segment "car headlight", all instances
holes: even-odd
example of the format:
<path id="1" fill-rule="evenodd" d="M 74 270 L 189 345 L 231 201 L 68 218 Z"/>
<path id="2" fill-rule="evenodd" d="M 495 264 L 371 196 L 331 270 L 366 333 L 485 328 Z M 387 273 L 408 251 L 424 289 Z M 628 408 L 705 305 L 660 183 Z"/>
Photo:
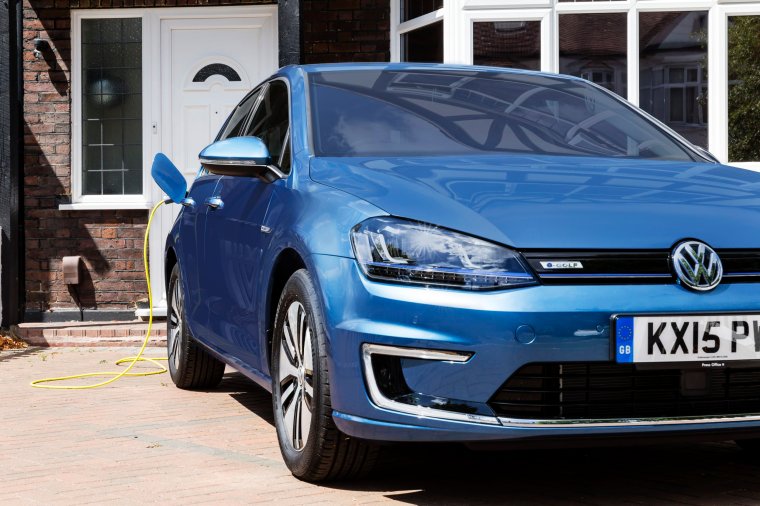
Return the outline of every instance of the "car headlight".
<path id="1" fill-rule="evenodd" d="M 355 226 L 351 233 L 352 243 L 357 261 L 364 274 L 370 278 L 377 280 L 452 287 L 473 290 L 502 289 L 536 284 L 536 280 L 518 253 L 502 246 L 480 239 L 427 224 L 389 217 L 370 218 Z"/>

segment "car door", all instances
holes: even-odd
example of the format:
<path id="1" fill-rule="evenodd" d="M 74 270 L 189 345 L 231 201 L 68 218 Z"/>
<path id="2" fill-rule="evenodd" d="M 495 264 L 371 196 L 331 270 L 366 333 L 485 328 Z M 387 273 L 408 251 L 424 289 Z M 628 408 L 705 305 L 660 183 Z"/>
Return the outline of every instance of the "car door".
<path id="1" fill-rule="evenodd" d="M 208 286 L 209 322 L 210 329 L 220 340 L 225 351 L 253 369 L 260 369 L 260 360 L 258 332 L 258 297 L 261 274 L 259 267 L 267 234 L 262 229 L 270 200 L 279 182 L 268 184 L 254 177 L 240 176 L 224 176 L 220 180 L 213 197 L 209 200 L 206 231 L 206 266 L 210 275 Z M 278 79 L 270 82 L 263 92 L 244 134 L 260 137 L 269 150 L 272 159 L 280 163 L 288 138 L 289 116 L 289 98 L 287 84 L 284 80 Z"/>
<path id="2" fill-rule="evenodd" d="M 191 185 L 189 196 L 194 204 L 184 207 L 179 219 L 180 236 L 182 240 L 182 251 L 184 274 L 186 317 L 194 334 L 207 340 L 212 336 L 208 324 L 209 319 L 208 302 L 209 272 L 206 268 L 206 228 L 208 207 L 205 203 L 214 193 L 222 177 L 202 171 Z M 217 137 L 218 140 L 242 135 L 260 95 L 261 88 L 256 88 L 242 100 L 231 114 Z"/>

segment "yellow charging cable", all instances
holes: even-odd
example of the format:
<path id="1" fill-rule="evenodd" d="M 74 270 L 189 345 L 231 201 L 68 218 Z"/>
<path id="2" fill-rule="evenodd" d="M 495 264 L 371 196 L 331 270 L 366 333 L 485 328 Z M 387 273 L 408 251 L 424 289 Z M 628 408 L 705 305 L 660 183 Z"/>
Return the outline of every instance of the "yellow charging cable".
<path id="1" fill-rule="evenodd" d="M 151 358 L 142 356 L 148 343 L 151 334 L 153 319 L 153 305 L 148 258 L 148 242 L 151 223 L 158 208 L 166 202 L 160 201 L 151 209 L 144 238 L 143 257 L 148 294 L 149 313 L 148 328 L 141 348 L 136 356 L 119 359 L 114 365 L 118 365 L 129 362 L 128 367 L 121 372 L 93 372 L 60 377 L 45 378 L 30 382 L 32 387 L 48 389 L 72 389 L 79 390 L 96 388 L 107 385 L 125 376 L 146 376 L 165 373 L 169 370 L 162 364 L 157 361 L 162 360 L 167 360 L 167 358 Z M 89 377 L 109 377 L 110 379 L 90 385 L 46 385 L 46 383 L 84 378 Z M 149 362 L 157 366 L 159 370 L 144 372 L 129 372 L 137 362 Z"/>

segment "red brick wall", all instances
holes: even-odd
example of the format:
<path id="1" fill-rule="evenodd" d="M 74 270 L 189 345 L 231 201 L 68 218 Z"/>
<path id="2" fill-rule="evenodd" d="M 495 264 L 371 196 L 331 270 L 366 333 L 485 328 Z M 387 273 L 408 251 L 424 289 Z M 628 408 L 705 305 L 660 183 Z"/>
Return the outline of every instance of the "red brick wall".
<path id="1" fill-rule="evenodd" d="M 303 0 L 301 9 L 302 21 L 302 39 L 303 47 L 302 58 L 304 63 L 343 62 L 352 61 L 388 61 L 390 57 L 389 40 L 390 0 Z"/>
<path id="2" fill-rule="evenodd" d="M 24 208 L 26 251 L 26 308 L 30 311 L 75 307 L 75 300 L 62 279 L 61 258 L 68 255 L 82 255 L 86 273 L 80 289 L 84 307 L 102 309 L 131 309 L 137 300 L 146 296 L 142 262 L 142 238 L 147 217 L 147 211 L 58 211 L 58 204 L 68 199 L 71 193 L 70 142 L 70 8 L 141 7 L 272 3 L 265 0 L 25 0 L 23 25 L 25 164 Z M 389 60 L 388 36 L 389 0 L 304 0 L 302 5 L 303 61 L 308 62 Z M 33 40 L 38 37 L 49 40 L 52 50 L 39 60 L 33 54 Z"/>

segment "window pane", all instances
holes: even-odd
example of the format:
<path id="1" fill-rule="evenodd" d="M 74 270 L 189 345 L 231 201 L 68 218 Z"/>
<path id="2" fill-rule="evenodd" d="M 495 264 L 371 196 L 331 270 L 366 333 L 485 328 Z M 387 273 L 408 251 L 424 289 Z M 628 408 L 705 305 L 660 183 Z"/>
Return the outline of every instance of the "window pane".
<path id="1" fill-rule="evenodd" d="M 402 61 L 424 63 L 443 63 L 443 21 L 432 24 L 404 34 L 401 37 L 401 41 Z"/>
<path id="2" fill-rule="evenodd" d="M 559 19 L 560 63 L 560 73 L 578 76 L 596 83 L 624 97 L 627 96 L 626 72 L 627 66 L 626 52 L 627 48 L 627 13 L 614 13 L 610 14 L 562 14 Z M 594 34 L 591 38 L 588 34 Z"/>
<path id="3" fill-rule="evenodd" d="M 245 121 L 248 117 L 259 95 L 260 88 L 244 98 L 232 113 L 219 138 L 221 140 L 242 135 L 241 134 L 241 130 L 245 124 Z"/>
<path id="4" fill-rule="evenodd" d="M 640 107 L 667 124 L 694 144 L 707 148 L 707 118 L 705 114 L 707 98 L 707 12 L 640 12 Z"/>
<path id="5" fill-rule="evenodd" d="M 730 161 L 760 161 L 760 87 L 760 16 L 729 17 L 728 40 L 728 73 L 729 85 L 728 108 L 728 144 Z"/>
<path id="6" fill-rule="evenodd" d="M 509 21 L 507 22 L 477 22 L 473 24 L 473 62 L 477 65 L 497 66 L 533 70 L 540 70 L 540 21 Z"/>
<path id="7" fill-rule="evenodd" d="M 443 7 L 443 0 L 403 0 L 401 3 L 401 22 L 409 20 L 439 9 Z"/>
<path id="8" fill-rule="evenodd" d="M 279 160 L 289 124 L 289 103 L 287 86 L 282 80 L 274 80 L 269 86 L 262 100 L 256 109 L 253 117 L 245 135 L 260 137 L 268 149 L 272 160 Z"/>
<path id="9" fill-rule="evenodd" d="M 142 193 L 142 68 L 141 18 L 116 18 L 112 19 L 82 19 L 82 148 L 83 195 L 125 195 Z"/>

